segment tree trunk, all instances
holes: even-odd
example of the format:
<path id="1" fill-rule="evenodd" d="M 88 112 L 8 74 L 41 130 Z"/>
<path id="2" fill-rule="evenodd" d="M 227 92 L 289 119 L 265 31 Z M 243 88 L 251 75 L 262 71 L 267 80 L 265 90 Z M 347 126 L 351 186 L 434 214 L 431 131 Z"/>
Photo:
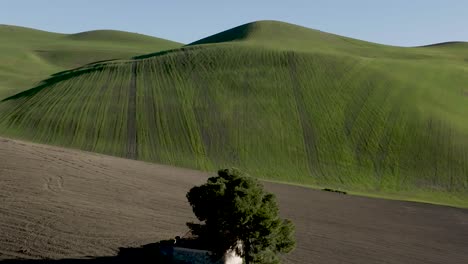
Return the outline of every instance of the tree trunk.
<path id="1" fill-rule="evenodd" d="M 247 239 L 244 245 L 244 252 L 245 264 L 250 264 L 250 241 L 251 240 Z"/>

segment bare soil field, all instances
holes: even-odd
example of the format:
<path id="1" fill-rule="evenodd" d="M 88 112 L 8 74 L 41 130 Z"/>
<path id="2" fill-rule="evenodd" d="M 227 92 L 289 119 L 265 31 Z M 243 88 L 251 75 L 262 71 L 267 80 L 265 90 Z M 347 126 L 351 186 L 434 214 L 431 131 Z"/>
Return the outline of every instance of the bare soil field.
<path id="1" fill-rule="evenodd" d="M 39 259 L 57 259 L 51 263 L 59 263 L 61 259 L 68 259 L 70 263 L 96 263 L 97 257 L 113 256 L 122 248 L 137 247 L 186 233 L 185 222 L 195 219 L 185 197 L 186 192 L 194 185 L 203 183 L 209 174 L 202 172 L 124 159 L 0 138 L 0 263 L 20 263 L 19 259 L 25 258 L 27 263 L 45 263 Z M 299 187 L 269 183 L 265 183 L 266 187 L 277 195 L 283 216 L 292 219 L 296 225 L 297 249 L 285 258 L 285 263 L 464 263 L 468 263 L 468 210 L 434 205 L 366 198 L 320 191 Z"/>

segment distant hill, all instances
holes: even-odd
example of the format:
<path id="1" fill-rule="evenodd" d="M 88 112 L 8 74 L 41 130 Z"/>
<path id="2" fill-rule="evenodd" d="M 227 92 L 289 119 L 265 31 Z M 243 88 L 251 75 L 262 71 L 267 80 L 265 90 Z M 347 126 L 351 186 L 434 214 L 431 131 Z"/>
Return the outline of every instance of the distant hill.
<path id="1" fill-rule="evenodd" d="M 288 49 L 298 51 L 308 51 L 321 50 L 330 48 L 335 49 L 352 47 L 353 45 L 366 47 L 379 46 L 379 45 L 367 42 L 340 36 L 287 23 L 275 21 L 258 21 L 239 26 L 191 43 L 190 45 L 211 44 L 233 42 L 241 42 L 254 45 L 283 50 Z"/>
<path id="2" fill-rule="evenodd" d="M 53 73 L 81 66 L 85 64 L 101 60 L 129 58 L 133 56 L 179 47 L 181 44 L 166 40 L 129 32 L 106 30 L 89 31 L 71 35 L 54 33 L 27 28 L 7 25 L 0 25 L 0 60 L 2 64 L 0 68 L 0 99 L 32 87 L 38 82 L 46 78 Z"/>
<path id="3" fill-rule="evenodd" d="M 448 57 L 451 53 L 466 52 L 463 54 L 458 54 L 467 57 L 466 50 L 468 47 L 468 42 L 450 42 L 433 44 L 420 48 L 446 48 L 447 54 L 435 52 L 439 49 L 431 49 L 419 50 L 415 48 L 405 48 L 384 45 L 341 36 L 292 24 L 276 21 L 257 21 L 239 26 L 199 40 L 188 45 L 195 45 L 226 44 L 233 43 L 247 45 L 253 45 L 266 48 L 280 50 L 292 50 L 298 52 L 306 52 L 339 53 L 343 55 L 366 57 L 389 57 L 417 58 L 423 56 L 427 58 L 435 55 L 438 57 Z"/>
<path id="4" fill-rule="evenodd" d="M 206 170 L 235 166 L 261 178 L 294 183 L 332 187 L 370 194 L 390 193 L 399 195 L 404 199 L 415 199 L 448 203 L 468 197 L 468 53 L 459 45 L 406 48 L 388 46 L 352 39 L 275 21 L 264 21 L 252 23 L 209 37 L 186 46 L 133 59 L 97 63 L 57 74 L 34 88 L 11 97 L 0 103 L 0 134 L 20 138 L 131 158 Z"/>

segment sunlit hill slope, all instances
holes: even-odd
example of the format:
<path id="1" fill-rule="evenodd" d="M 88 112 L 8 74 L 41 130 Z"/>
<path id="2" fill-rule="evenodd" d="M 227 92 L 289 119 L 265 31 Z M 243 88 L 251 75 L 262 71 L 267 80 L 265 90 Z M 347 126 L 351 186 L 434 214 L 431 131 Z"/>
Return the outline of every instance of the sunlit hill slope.
<path id="1" fill-rule="evenodd" d="M 0 134 L 15 137 L 131 158 L 206 170 L 233 165 L 260 177 L 287 182 L 342 188 L 370 193 L 396 193 L 407 198 L 449 203 L 454 200 L 466 200 L 468 193 L 468 47 L 465 42 L 413 48 L 392 47 L 352 39 L 275 21 L 261 21 L 240 26 L 180 48 L 137 57 L 133 59 L 97 63 L 57 74 L 36 87 L 0 102 Z"/>

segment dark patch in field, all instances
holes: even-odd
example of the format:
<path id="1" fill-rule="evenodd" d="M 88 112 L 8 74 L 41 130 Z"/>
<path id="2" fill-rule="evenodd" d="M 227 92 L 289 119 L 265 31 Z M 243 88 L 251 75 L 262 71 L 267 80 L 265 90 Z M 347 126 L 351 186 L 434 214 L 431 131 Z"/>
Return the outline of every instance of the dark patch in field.
<path id="1" fill-rule="evenodd" d="M 333 189 L 327 188 L 323 188 L 325 189 L 321 189 L 324 191 L 337 193 L 346 195 L 347 193 L 348 192 Z"/>

